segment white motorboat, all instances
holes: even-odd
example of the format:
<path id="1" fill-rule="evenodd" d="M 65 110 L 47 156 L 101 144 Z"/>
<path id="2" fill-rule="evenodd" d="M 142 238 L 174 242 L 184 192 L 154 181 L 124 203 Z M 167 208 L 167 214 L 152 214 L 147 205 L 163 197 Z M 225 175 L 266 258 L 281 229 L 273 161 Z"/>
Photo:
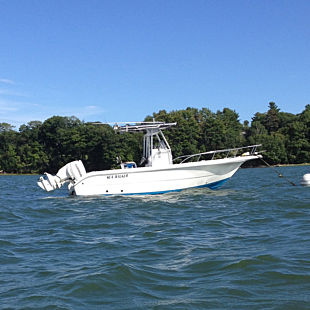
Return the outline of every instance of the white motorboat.
<path id="1" fill-rule="evenodd" d="M 245 147 L 213 151 L 183 156 L 177 158 L 173 160 L 171 149 L 162 131 L 177 124 L 175 123 L 154 122 L 127 123 L 126 125 L 115 124 L 114 129 L 120 132 L 144 132 L 143 153 L 142 159 L 139 168 L 135 162 L 125 162 L 120 164 L 120 169 L 86 172 L 83 164 L 80 160 L 71 162 L 61 168 L 55 176 L 45 172 L 45 177 L 41 176 L 38 182 L 39 186 L 46 191 L 51 191 L 59 188 L 67 182 L 70 195 L 136 195 L 159 194 L 193 188 L 207 187 L 212 189 L 216 189 L 233 176 L 238 169 L 244 162 L 262 157 L 256 150 L 259 145 L 253 145 Z"/>

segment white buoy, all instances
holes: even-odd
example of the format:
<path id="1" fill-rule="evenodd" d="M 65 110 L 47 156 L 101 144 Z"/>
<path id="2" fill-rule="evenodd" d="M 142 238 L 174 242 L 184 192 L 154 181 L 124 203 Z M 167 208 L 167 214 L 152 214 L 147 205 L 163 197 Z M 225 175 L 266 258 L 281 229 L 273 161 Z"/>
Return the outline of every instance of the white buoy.
<path id="1" fill-rule="evenodd" d="M 310 173 L 308 173 L 304 175 L 302 180 L 301 183 L 302 185 L 306 186 L 310 186 Z"/>

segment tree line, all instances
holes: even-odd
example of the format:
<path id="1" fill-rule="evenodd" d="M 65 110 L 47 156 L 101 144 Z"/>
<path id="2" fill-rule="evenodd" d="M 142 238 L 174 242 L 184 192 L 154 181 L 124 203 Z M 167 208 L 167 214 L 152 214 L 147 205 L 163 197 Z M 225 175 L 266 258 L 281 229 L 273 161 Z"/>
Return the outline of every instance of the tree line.
<path id="1" fill-rule="evenodd" d="M 275 102 L 269 102 L 268 112 L 255 114 L 251 122 L 240 123 L 238 113 L 228 108 L 215 112 L 205 108 L 200 109 L 190 108 L 168 112 L 163 110 L 146 117 L 144 121 L 151 121 L 154 117 L 156 121 L 177 122 L 177 126 L 165 131 L 166 136 L 172 149 L 174 157 L 220 149 L 230 148 L 255 144 L 263 144 L 264 158 L 269 164 L 297 164 L 310 162 L 310 104 L 299 114 L 293 114 L 280 111 Z M 56 173 L 62 166 L 71 161 L 81 159 L 88 171 L 118 168 L 117 156 L 124 161 L 134 161 L 139 162 L 142 152 L 143 135 L 126 133 L 122 134 L 116 134 L 111 126 L 84 122 L 73 116 L 69 117 L 54 116 L 42 122 L 38 121 L 32 121 L 21 126 L 17 132 L 12 125 L 5 123 L 0 123 L 0 171 L 11 173 L 42 173 L 46 171 Z"/>

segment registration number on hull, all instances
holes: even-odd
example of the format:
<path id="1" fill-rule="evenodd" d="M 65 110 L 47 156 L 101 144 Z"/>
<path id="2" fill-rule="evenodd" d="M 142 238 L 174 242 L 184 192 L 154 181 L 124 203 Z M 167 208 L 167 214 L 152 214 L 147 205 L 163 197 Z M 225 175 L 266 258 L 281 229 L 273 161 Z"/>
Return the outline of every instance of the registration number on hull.
<path id="1" fill-rule="evenodd" d="M 107 178 L 108 179 L 116 179 L 127 178 L 128 176 L 128 174 L 116 174 L 112 175 L 108 175 Z"/>

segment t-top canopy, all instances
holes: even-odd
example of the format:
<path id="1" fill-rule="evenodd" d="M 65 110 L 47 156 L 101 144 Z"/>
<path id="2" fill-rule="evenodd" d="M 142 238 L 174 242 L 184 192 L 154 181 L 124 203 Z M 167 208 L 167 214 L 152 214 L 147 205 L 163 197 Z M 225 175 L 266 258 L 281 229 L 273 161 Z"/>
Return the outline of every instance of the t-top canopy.
<path id="1" fill-rule="evenodd" d="M 170 123 L 158 122 L 154 121 L 152 122 L 127 122 L 115 123 L 113 127 L 115 131 L 126 132 L 149 131 L 154 130 L 161 130 L 166 129 L 177 124 L 176 122 L 174 123 Z M 125 125 L 120 125 L 120 124 L 124 124 Z"/>

